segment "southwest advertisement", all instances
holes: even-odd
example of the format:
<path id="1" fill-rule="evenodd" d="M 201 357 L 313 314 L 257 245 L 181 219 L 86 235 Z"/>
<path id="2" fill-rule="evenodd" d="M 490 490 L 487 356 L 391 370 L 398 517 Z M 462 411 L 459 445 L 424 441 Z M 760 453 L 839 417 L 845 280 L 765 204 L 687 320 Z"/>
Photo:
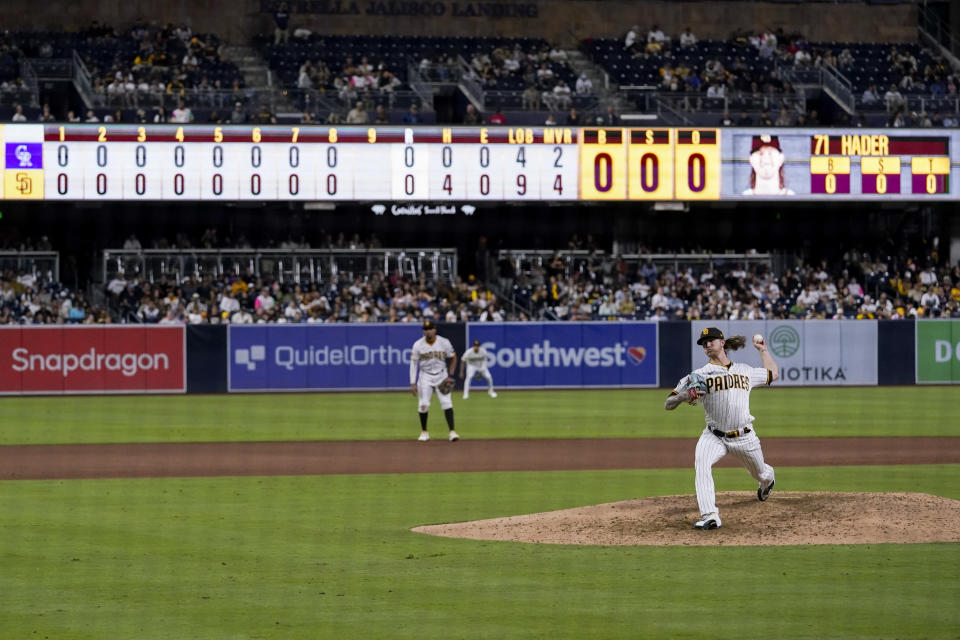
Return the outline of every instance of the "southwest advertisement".
<path id="1" fill-rule="evenodd" d="M 916 329 L 916 383 L 960 383 L 960 320 L 920 320 L 915 323 Z"/>
<path id="2" fill-rule="evenodd" d="M 657 346 L 658 331 L 656 323 L 633 323 L 590 322 L 586 323 L 470 323 L 467 328 L 467 345 L 478 339 L 489 354 L 488 366 L 497 388 L 653 387 L 658 385 Z"/>
<path id="3" fill-rule="evenodd" d="M 407 388 L 409 384 L 410 349 L 415 341 L 424 335 L 419 323 L 396 325 L 274 325 L 230 326 L 228 336 L 228 390 L 234 392 L 326 390 L 378 390 Z"/>
<path id="4" fill-rule="evenodd" d="M 184 393 L 186 389 L 185 362 L 185 333 L 183 327 L 74 326 L 0 328 L 0 394 L 167 393 Z"/>
<path id="5" fill-rule="evenodd" d="M 698 368 L 707 362 L 702 348 L 695 343 L 703 329 L 711 326 L 718 327 L 726 336 L 741 335 L 746 336 L 747 344 L 742 350 L 727 352 L 728 357 L 735 362 L 740 361 L 758 367 L 762 366 L 759 355 L 752 343 L 752 335 L 759 333 L 764 336 L 772 356 L 780 368 L 780 379 L 774 384 L 790 386 L 806 386 L 877 385 L 878 374 L 877 322 L 869 320 L 779 320 L 723 321 L 692 321 L 690 346 L 691 370 Z"/>

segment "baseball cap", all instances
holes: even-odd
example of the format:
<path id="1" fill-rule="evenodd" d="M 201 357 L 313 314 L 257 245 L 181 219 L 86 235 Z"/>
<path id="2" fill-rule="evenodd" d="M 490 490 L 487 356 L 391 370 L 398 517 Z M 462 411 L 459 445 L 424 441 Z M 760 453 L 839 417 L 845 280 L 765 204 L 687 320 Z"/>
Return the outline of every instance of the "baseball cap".
<path id="1" fill-rule="evenodd" d="M 480 345 L 480 341 L 478 340 L 474 340 L 473 343 L 473 345 Z"/>
<path id="2" fill-rule="evenodd" d="M 701 345 L 706 341 L 717 339 L 725 339 L 723 334 L 717 327 L 710 327 L 702 330 L 700 336 L 697 341 L 697 345 Z"/>
<path id="3" fill-rule="evenodd" d="M 428 320 L 423 323 L 422 328 L 423 330 L 436 329 L 436 325 L 432 321 Z"/>
<path id="4" fill-rule="evenodd" d="M 778 137 L 767 134 L 752 137 L 751 152 L 752 153 L 764 146 L 769 146 L 774 148 L 779 151 L 781 150 Z"/>

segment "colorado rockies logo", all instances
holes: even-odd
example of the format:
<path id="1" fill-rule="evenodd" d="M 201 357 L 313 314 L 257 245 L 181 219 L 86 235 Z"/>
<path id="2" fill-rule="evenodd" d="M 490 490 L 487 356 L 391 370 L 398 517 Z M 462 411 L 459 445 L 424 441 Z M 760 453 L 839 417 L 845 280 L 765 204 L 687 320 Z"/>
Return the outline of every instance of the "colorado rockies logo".
<path id="1" fill-rule="evenodd" d="M 769 337 L 769 343 L 771 351 L 777 356 L 784 358 L 792 356 L 799 350 L 800 344 L 800 337 L 797 331 L 789 325 L 784 325 L 778 327 L 773 330 Z"/>

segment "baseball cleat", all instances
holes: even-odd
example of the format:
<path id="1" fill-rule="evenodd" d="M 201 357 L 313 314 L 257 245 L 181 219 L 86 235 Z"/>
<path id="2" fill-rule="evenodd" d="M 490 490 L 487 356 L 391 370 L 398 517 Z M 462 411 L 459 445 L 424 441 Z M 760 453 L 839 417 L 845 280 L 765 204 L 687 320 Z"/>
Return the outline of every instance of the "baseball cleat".
<path id="1" fill-rule="evenodd" d="M 495 398 L 497 397 L 497 393 L 496 392 L 491 390 L 490 392 L 489 390 L 489 394 L 491 398 Z"/>
<path id="2" fill-rule="evenodd" d="M 716 513 L 709 513 L 701 516 L 701 519 L 694 524 L 694 529 L 703 530 L 711 530 L 719 528 L 721 525 L 721 521 L 719 517 Z"/>
<path id="3" fill-rule="evenodd" d="M 422 442 L 426 442 L 430 440 L 430 439 L 429 435 L 427 431 L 421 431 L 421 434 L 419 435 L 418 440 Z"/>
<path id="4" fill-rule="evenodd" d="M 454 442 L 459 440 L 459 436 L 455 431 L 451 430 L 449 434 L 448 438 L 450 442 Z"/>
<path id="5" fill-rule="evenodd" d="M 757 495 L 759 501 L 766 501 L 769 497 L 776 481 L 771 481 L 769 485 L 765 488 L 762 487 L 758 488 Z"/>
<path id="6" fill-rule="evenodd" d="M 468 395 L 463 395 L 462 398 L 464 400 L 468 399 Z"/>

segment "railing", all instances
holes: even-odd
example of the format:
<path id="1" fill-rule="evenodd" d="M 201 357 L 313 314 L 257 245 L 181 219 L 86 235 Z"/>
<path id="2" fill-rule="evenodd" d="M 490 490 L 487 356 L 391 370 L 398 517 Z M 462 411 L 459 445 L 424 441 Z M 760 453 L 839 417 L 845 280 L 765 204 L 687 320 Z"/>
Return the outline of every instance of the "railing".
<path id="1" fill-rule="evenodd" d="M 412 91 L 419 97 L 422 111 L 434 111 L 434 94 L 430 79 L 424 78 L 419 71 L 418 64 L 412 58 L 408 58 L 407 81 Z"/>
<path id="2" fill-rule="evenodd" d="M 905 105 L 908 112 L 923 113 L 931 115 L 936 113 L 947 114 L 960 114 L 960 96 L 940 96 L 936 97 L 912 95 L 904 95 L 904 102 L 901 106 Z M 858 111 L 868 113 L 889 112 L 881 94 L 879 101 L 864 102 L 861 96 L 855 98 L 855 104 Z"/>
<path id="3" fill-rule="evenodd" d="M 479 112 L 485 111 L 485 93 L 483 88 L 478 79 L 467 62 L 461 55 L 457 58 L 459 69 L 459 88 Z"/>
<path id="4" fill-rule="evenodd" d="M 50 251 L 0 251 L 0 271 L 12 270 L 17 273 L 28 273 L 35 278 L 44 277 L 51 282 L 59 282 L 60 278 L 59 263 L 59 253 Z"/>
<path id="5" fill-rule="evenodd" d="M 20 75 L 24 85 L 30 93 L 29 105 L 35 107 L 39 106 L 39 85 L 37 75 L 33 67 L 28 59 L 25 58 L 20 61 Z"/>
<path id="6" fill-rule="evenodd" d="M 95 93 L 93 89 L 91 75 L 87 69 L 85 64 L 75 49 L 72 56 L 73 59 L 71 75 L 74 85 L 84 101 L 86 107 L 89 108 L 95 105 Z"/>
<path id="7" fill-rule="evenodd" d="M 934 43 L 941 52 L 950 56 L 955 63 L 960 53 L 960 42 L 954 36 L 949 26 L 944 24 L 935 11 L 924 3 L 918 7 L 918 27 L 921 33 Z"/>
<path id="8" fill-rule="evenodd" d="M 747 271 L 753 266 L 762 265 L 772 270 L 774 266 L 774 255 L 769 253 L 725 254 L 703 253 L 675 254 L 652 254 L 624 253 L 619 256 L 629 265 L 639 265 L 649 261 L 661 271 L 665 267 L 671 267 L 677 274 L 690 267 L 696 273 L 732 266 L 740 267 Z M 529 250 L 501 250 L 498 255 L 498 259 L 508 258 L 513 262 L 515 273 L 531 273 L 545 270 L 556 253 L 563 262 L 563 277 L 571 277 L 576 273 L 584 271 L 590 263 L 599 260 L 616 260 L 618 256 L 608 255 L 602 251 L 574 250 L 555 251 L 551 250 L 527 249 Z"/>
<path id="9" fill-rule="evenodd" d="M 452 248 L 391 248 L 385 249 L 165 249 L 135 250 L 111 249 L 103 251 L 102 282 L 107 283 L 115 279 L 129 280 L 141 278 L 152 283 L 164 278 L 178 284 L 188 277 L 200 279 L 208 276 L 215 279 L 252 275 L 285 283 L 308 285 L 329 281 L 331 277 L 366 278 L 378 272 L 416 279 L 422 276 L 429 282 L 453 283 L 457 274 L 457 251 Z"/>
<path id="10" fill-rule="evenodd" d="M 852 89 L 852 85 L 851 81 L 832 65 L 826 65 L 820 68 L 821 72 L 821 80 L 824 91 L 828 93 L 848 114 L 853 115 L 855 112 L 855 97 Z"/>

